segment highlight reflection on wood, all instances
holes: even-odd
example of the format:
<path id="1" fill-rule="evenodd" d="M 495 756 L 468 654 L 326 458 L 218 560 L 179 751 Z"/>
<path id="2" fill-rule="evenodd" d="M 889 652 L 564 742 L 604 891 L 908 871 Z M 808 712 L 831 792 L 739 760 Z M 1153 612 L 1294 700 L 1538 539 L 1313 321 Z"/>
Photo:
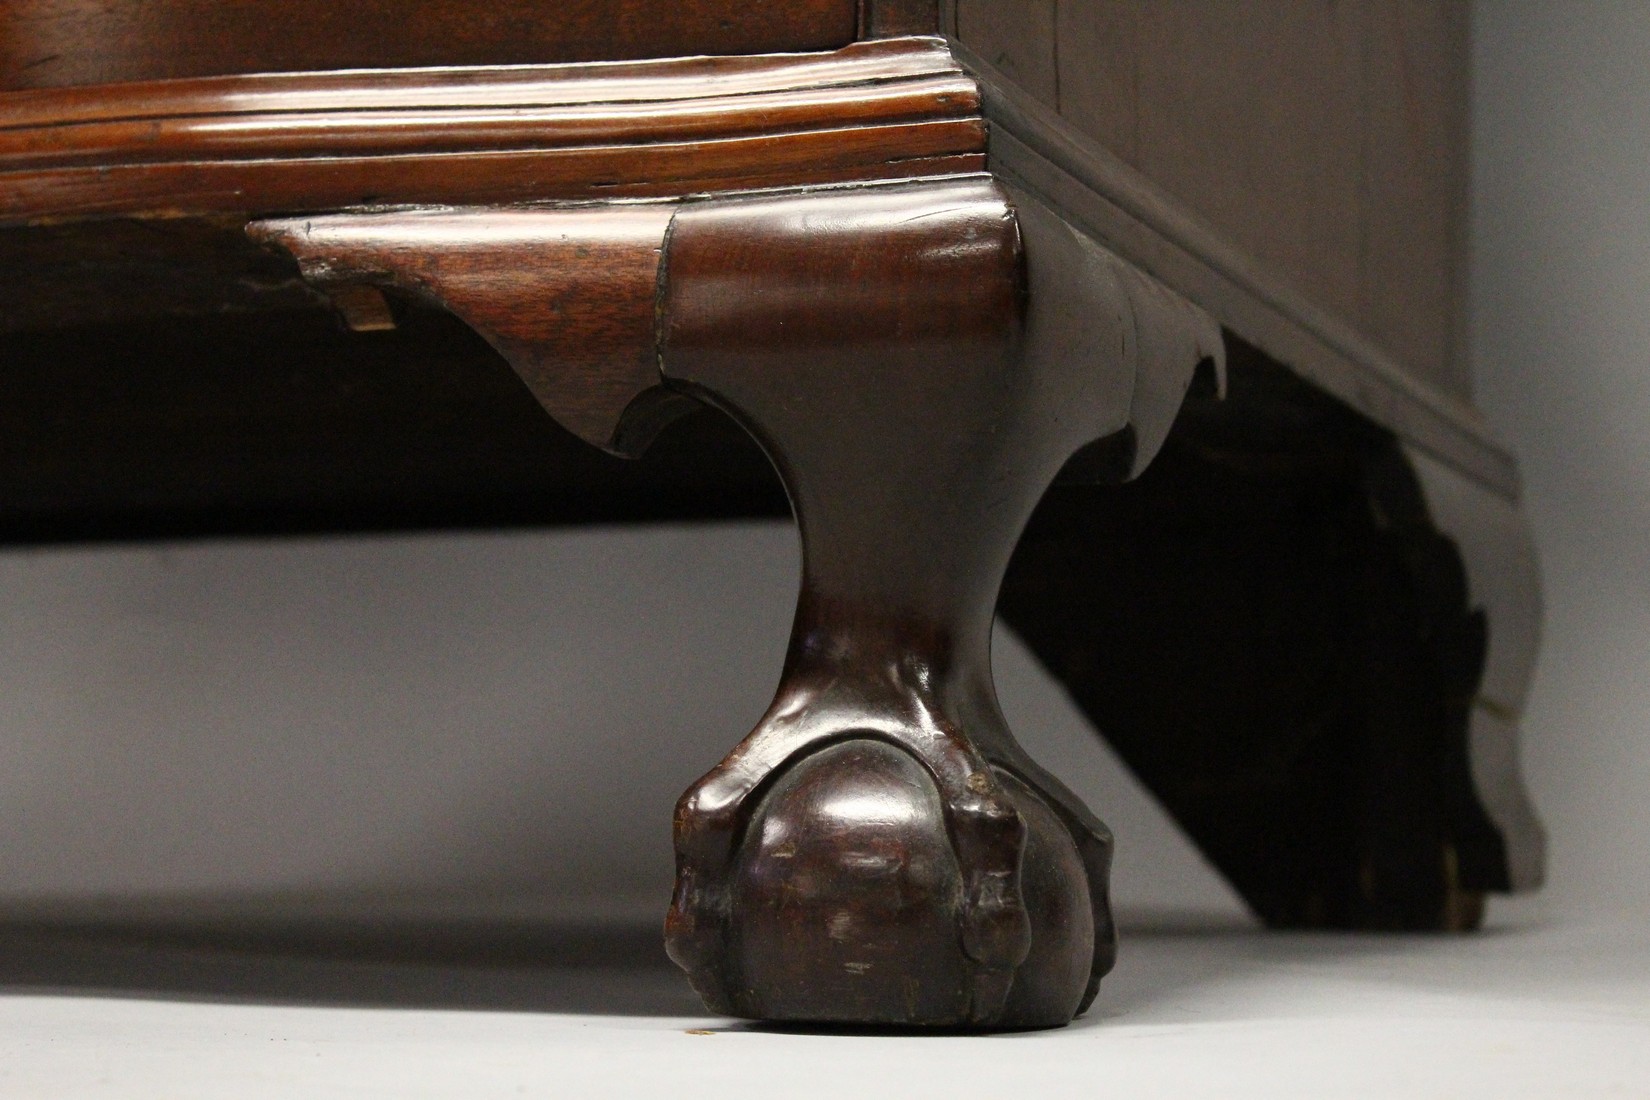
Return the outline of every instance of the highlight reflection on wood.
<path id="1" fill-rule="evenodd" d="M 546 407 L 596 441 L 641 446 L 657 421 L 654 389 L 716 405 L 746 426 L 781 472 L 803 533 L 804 579 L 789 658 L 771 713 L 725 762 L 685 796 L 677 811 L 678 888 L 667 927 L 670 948 L 714 1009 L 744 1016 L 959 1026 L 1045 1026 L 1064 1022 L 1092 997 L 1115 952 L 1106 892 L 1111 836 L 1064 787 L 1024 756 L 1004 724 L 990 683 L 989 638 L 997 589 L 1021 530 L 1050 480 L 1080 446 L 1114 437 L 1125 475 L 1149 460 L 1198 364 L 1221 355 L 1214 324 L 1028 204 L 1023 215 L 987 176 L 945 181 L 606 210 L 356 215 L 262 223 L 254 231 L 291 249 L 314 279 L 378 277 L 436 298 L 478 328 L 535 387 Z M 613 291 L 570 298 L 543 281 L 563 249 L 583 249 L 588 285 Z M 889 845 L 955 864 L 955 887 L 893 885 L 933 860 L 866 856 Z M 888 820 L 907 754 L 934 790 Z M 813 852 L 806 904 L 795 880 L 769 868 L 790 847 Z M 763 788 L 805 767 L 812 799 L 793 804 Z M 935 943 L 935 929 L 951 928 L 957 941 Z"/>
<path id="2" fill-rule="evenodd" d="M 1412 53 L 1382 40 L 1322 70 L 1238 63 L 1273 43 L 1384 25 L 1369 4 L 1227 22 L 1224 47 L 1191 35 L 1199 19 L 1112 0 L 1017 4 L 1018 19 L 971 0 L 821 0 L 773 6 L 714 33 L 722 4 L 595 0 L 511 44 L 509 0 L 441 45 L 428 34 L 458 8 L 417 0 L 432 21 L 385 38 L 379 69 L 326 71 L 362 43 L 222 40 L 219 54 L 154 49 L 168 18 L 202 10 L 196 0 L 35 0 L 0 11 L 0 87 L 0 314 L 9 398 L 0 408 L 0 539 L 22 540 L 782 514 L 787 502 L 800 527 L 805 567 L 787 660 L 770 712 L 677 806 L 668 947 L 714 1010 L 757 1018 L 957 1027 L 1055 1026 L 1087 1006 L 1116 953 L 1107 882 L 1113 838 L 1085 805 L 1018 747 L 996 704 L 988 651 L 994 614 L 1003 614 L 1255 910 L 1275 926 L 1414 929 L 1473 927 L 1485 893 L 1539 882 L 1542 840 L 1516 770 L 1516 716 L 1532 663 L 1538 598 L 1511 458 L 1465 401 L 1451 352 L 1452 229 L 1395 217 L 1403 194 L 1447 223 L 1455 159 L 1410 160 L 1380 74 Z M 1369 101 L 1362 160 L 1299 203 L 1288 189 L 1245 198 L 1210 162 L 1341 172 L 1353 133 L 1336 123 L 1355 84 Z M 137 18 L 128 50 L 51 59 L 51 34 Z M 1366 183 L 1326 235 L 1254 228 L 1283 210 L 1317 218 L 1355 175 Z M 1437 138 L 1453 109 L 1429 83 L 1412 116 Z M 1206 135 L 1194 149 L 1136 140 L 1139 125 Z M 1395 277 L 1394 254 L 1444 256 L 1420 281 Z M 1421 22 L 1423 51 L 1455 41 L 1443 10 Z M 1143 80 L 1120 91 L 1097 66 L 1126 55 Z M 1354 222 L 1372 235 L 1355 271 L 1337 249 Z M 1267 128 L 1268 104 L 1325 125 Z M 1148 21 L 1187 48 L 1162 58 Z M 1209 69 L 1157 88 L 1213 49 Z"/>
<path id="3" fill-rule="evenodd" d="M 57 88 L 5 94 L 6 124 L 0 131 L 0 224 L 31 218 L 283 210 L 408 203 L 509 202 L 627 197 L 918 176 L 983 168 L 984 138 L 977 88 L 940 42 L 919 39 L 859 43 L 832 55 L 669 59 L 600 67 L 554 66 L 229 76 L 100 88 Z"/>

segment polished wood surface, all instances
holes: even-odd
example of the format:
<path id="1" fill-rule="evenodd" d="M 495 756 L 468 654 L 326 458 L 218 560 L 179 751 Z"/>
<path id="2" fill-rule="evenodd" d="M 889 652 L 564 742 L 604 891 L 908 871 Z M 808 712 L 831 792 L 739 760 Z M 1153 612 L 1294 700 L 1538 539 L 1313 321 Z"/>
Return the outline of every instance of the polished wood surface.
<path id="1" fill-rule="evenodd" d="M 32 221 L 31 234 L 0 241 L 6 283 L 0 328 L 32 327 L 72 316 L 107 317 L 294 304 L 294 288 L 256 272 L 263 262 L 178 214 L 207 219 L 226 212 L 323 209 L 399 202 L 463 203 L 674 195 L 699 191 L 918 176 L 979 169 L 984 150 L 996 172 L 1030 190 L 1138 265 L 1189 296 L 1237 332 L 1415 443 L 1507 495 L 1517 493 L 1512 461 L 1469 407 L 1425 382 L 1416 361 L 1391 354 L 1354 323 L 1226 239 L 1159 185 L 1074 130 L 982 60 L 971 76 L 938 40 L 867 42 L 827 55 L 482 70 L 276 75 L 0 95 L 23 125 L 0 132 L 0 222 Z M 136 235 L 117 224 L 106 234 L 79 234 L 61 220 L 145 214 L 167 218 Z M 907 10 L 896 5 L 865 9 L 869 17 Z M 115 236 L 125 236 L 136 248 L 109 249 Z M 225 277 L 203 281 L 202 267 L 219 269 Z"/>
<path id="2" fill-rule="evenodd" d="M 1081 135 L 1055 113 L 977 59 L 967 59 L 968 66 L 979 74 L 989 132 L 988 163 L 993 174 L 1058 209 L 1063 217 L 1219 318 L 1232 333 L 1259 347 L 1320 388 L 1510 500 L 1518 496 L 1517 464 L 1471 405 L 1429 383 L 1353 326 L 1283 280 L 1276 271 L 1235 246 L 1155 183 Z"/>
<path id="3" fill-rule="evenodd" d="M 1540 833 L 1531 815 L 1504 812 L 1517 772 L 1490 789 L 1456 710 L 1478 667 L 1466 640 L 1484 594 L 1492 651 L 1478 690 L 1507 742 L 1528 671 L 1535 600 L 1517 591 L 1497 598 L 1517 543 L 1485 532 L 1517 529 L 1511 505 L 1464 490 L 1422 509 L 1391 471 L 1395 440 L 1253 349 L 1233 351 L 1228 396 L 1194 393 L 1153 465 L 1125 486 L 1056 483 L 1022 534 L 996 610 L 1252 908 L 1270 922 L 1339 927 L 1439 927 L 1444 899 L 1536 884 Z M 0 540 L 10 544 L 110 539 L 223 537 L 791 517 L 783 488 L 756 444 L 726 416 L 706 408 L 666 428 L 638 461 L 613 458 L 557 427 L 494 350 L 454 317 L 398 300 L 396 330 L 353 334 L 320 311 L 216 315 L 171 328 L 154 322 L 8 336 L 0 438 Z M 1469 603 L 1450 576 L 1450 550 L 1432 526 L 1454 536 L 1473 568 Z M 1405 761 L 1376 786 L 1363 760 Z M 1421 868 L 1409 875 L 1359 876 L 1364 866 Z"/>
<path id="4" fill-rule="evenodd" d="M 500 67 L 245 75 L 0 92 L 0 319 L 17 380 L 84 385 L 109 424 L 152 415 L 131 437 L 195 446 L 162 393 L 187 392 L 223 453 L 249 442 L 236 423 L 261 394 L 287 416 L 276 446 L 295 453 L 350 401 L 392 412 L 395 371 L 419 376 L 437 410 L 403 399 L 404 422 L 472 448 L 469 480 L 430 460 L 440 492 L 494 491 L 472 514 L 543 518 L 493 483 L 568 488 L 581 470 L 613 489 L 579 517 L 771 512 L 781 505 L 753 450 L 704 425 L 738 423 L 775 468 L 801 527 L 805 570 L 791 647 L 772 711 L 679 805 L 670 950 L 720 1011 L 783 1019 L 986 1027 L 1060 1024 L 1086 1003 L 1113 958 L 1105 826 L 1015 744 L 994 701 L 987 640 L 1000 585 L 1023 528 L 1033 526 L 1004 590 L 1004 611 L 1268 921 L 1313 926 L 1414 928 L 1470 925 L 1479 891 L 1516 884 L 1504 838 L 1524 836 L 1474 786 L 1478 764 L 1510 743 L 1468 741 L 1467 706 L 1485 666 L 1484 619 L 1469 602 L 1460 555 L 1436 530 L 1393 429 L 1489 495 L 1516 495 L 1514 468 L 1464 403 L 1441 392 L 1421 352 L 1379 332 L 1383 316 L 1423 327 L 1449 308 L 1419 275 L 1386 314 L 1382 289 L 1346 308 L 1345 235 L 1361 234 L 1359 287 L 1405 276 L 1377 215 L 1387 200 L 1424 206 L 1375 124 L 1357 157 L 1344 157 L 1348 64 L 1364 97 L 1386 96 L 1380 48 L 1303 76 L 1283 63 L 1257 74 L 1251 33 L 1317 45 L 1345 10 L 1233 21 L 1226 68 L 1164 79 L 1150 51 L 1177 38 L 1135 4 L 869 0 L 850 12 L 861 36 L 940 29 L 983 50 L 929 38 L 857 43 L 831 53 Z M 1245 210 L 1323 228 L 1323 280 L 1302 276 L 1287 225 L 1276 256 L 1222 229 L 1219 205 L 1174 182 L 1179 171 L 1237 174 L 1266 193 Z M 301 465 L 255 455 L 233 476 L 247 494 L 220 493 L 212 465 L 195 462 L 182 498 L 206 529 L 304 505 L 280 479 Z M 362 481 L 381 510 L 359 513 L 325 476 L 330 441 L 303 466 L 328 502 L 321 525 L 420 523 L 394 460 Z M 1138 513 L 1100 505 L 1096 485 L 1138 476 L 1165 446 L 1180 471 Z M 573 459 L 574 437 L 632 456 L 663 431 L 668 457 L 639 484 Z M 1258 167 L 1219 146 L 1275 122 L 1271 140 L 1331 143 L 1303 184 L 1292 144 Z M 1227 348 L 1253 380 L 1300 376 L 1211 417 Z M 485 389 L 513 409 L 510 435 L 446 423 L 473 410 L 452 388 Z M 1202 130 L 1154 103 L 1163 86 L 1224 99 Z M 572 433 L 541 449 L 521 410 L 530 395 Z M 38 460 L 37 400 L 0 452 Z M 159 496 L 123 472 L 113 508 L 155 512 Z M 537 482 L 488 449 L 520 447 L 560 471 Z M 671 501 L 670 477 L 690 492 L 739 483 L 748 496 Z M 1196 433 L 1166 438 L 1196 377 Z M 431 322 L 430 306 L 463 318 L 493 349 Z M 1109 13 L 1102 49 L 1060 50 Z M 1028 516 L 1058 474 L 1069 506 Z M 1266 625 L 1283 607 L 1299 613 L 1287 646 Z M 1206 664 L 1253 672 L 1187 687 Z M 1410 140 L 1429 186 L 1450 174 Z M 608 18 L 623 3 L 568 8 L 569 19 Z M 1343 170 L 1354 160 L 1365 185 L 1349 208 Z M 498 386 L 497 352 L 526 387 Z M 1182 583 L 1161 603 L 1166 559 Z M 94 479 L 58 472 L 69 497 Z M 1273 92 L 1295 98 L 1256 124 Z M 319 332 L 329 307 L 349 330 Z M 196 359 L 235 359 L 212 375 Z"/>
<path id="5" fill-rule="evenodd" d="M 1075 130 L 1023 89 L 959 47 L 973 74 L 938 40 L 865 42 L 830 54 L 511 69 L 275 75 L 0 94 L 22 125 L 0 132 L 0 224 L 23 222 L 28 228 L 0 239 L 0 330 L 92 319 L 289 306 L 306 301 L 294 280 L 266 273 L 267 262 L 235 242 L 234 216 L 416 201 L 439 204 L 651 196 L 945 174 L 991 166 L 1132 261 L 1197 302 L 1230 328 L 1429 452 L 1512 498 L 1518 489 L 1512 460 L 1469 406 L 1425 381 L 1425 369 L 1384 349 L 1365 330 L 1230 241 L 1162 187 Z M 64 221 L 97 218 L 109 227 L 85 232 Z"/>
<path id="6" fill-rule="evenodd" d="M 617 66 L 233 77 L 184 82 L 0 94 L 0 109 L 15 123 L 0 131 L 0 224 L 46 218 L 324 209 L 392 203 L 506 202 L 648 196 L 976 171 L 983 165 L 984 136 L 976 89 L 940 42 L 909 39 L 856 45 L 828 56 L 672 60 Z"/>
<path id="7" fill-rule="evenodd" d="M 1222 354 L 1213 323 L 1071 232 L 1051 213 L 980 178 L 712 200 L 667 208 L 344 215 L 259 223 L 254 232 L 291 250 L 322 283 L 368 279 L 408 288 L 451 306 L 498 346 L 554 413 L 589 414 L 578 392 L 596 390 L 610 421 L 584 423 L 586 438 L 644 443 L 657 417 L 625 430 L 655 390 L 694 398 L 729 412 L 765 449 L 786 486 L 803 535 L 804 577 L 790 652 L 771 712 L 730 756 L 683 797 L 677 812 L 678 886 L 667 928 L 671 951 L 715 1010 L 746 1016 L 957 1026 L 1044 1026 L 1063 1022 L 1091 998 L 1115 951 L 1106 894 L 1111 837 L 1079 800 L 1020 751 L 995 704 L 988 641 L 998 586 L 1016 541 L 1043 490 L 1080 446 L 1105 438 L 1106 472 L 1120 478 L 1140 471 L 1162 443 L 1196 367 Z M 924 903 L 878 911 L 858 854 L 866 844 L 939 845 L 955 854 L 959 887 Z M 885 743 L 915 758 L 934 790 L 892 833 L 881 809 L 893 796 L 884 764 L 794 774 L 828 744 Z M 563 311 L 551 325 L 531 316 L 544 242 L 565 241 L 598 257 L 593 283 L 617 277 L 615 293 L 550 297 Z M 765 845 L 780 832 L 811 854 L 795 865 Z M 656 267 L 658 292 L 652 326 L 641 319 L 649 268 Z M 606 348 L 623 370 L 579 369 Z M 814 794 L 760 800 L 773 781 Z M 1087 899 L 1088 923 L 1069 920 L 1072 893 Z M 937 949 L 933 929 L 958 928 L 958 943 Z M 863 918 L 865 928 L 845 942 L 832 929 Z M 782 869 L 820 864 L 804 883 Z M 865 966 L 843 978 L 844 949 Z M 950 964 L 915 967 L 939 949 Z"/>
<path id="8" fill-rule="evenodd" d="M 755 4 L 716 0 L 557 0 L 491 0 L 483 4 L 449 0 L 8 0 L 0 6 L 0 88 L 84 85 L 242 73 L 418 66 L 524 64 L 833 49 L 853 40 L 858 0 L 793 0 Z"/>
<path id="9" fill-rule="evenodd" d="M 954 0 L 949 7 L 958 39 L 1097 144 L 1138 171 L 1315 304 L 1360 331 L 1414 376 L 1460 397 L 1470 392 L 1465 350 L 1468 8 L 1464 0 L 1349 0 L 1339 3 L 1112 0 Z"/>
<path id="10" fill-rule="evenodd" d="M 386 271 L 393 285 L 420 294 L 468 321 L 504 355 L 541 403 L 564 427 L 592 444 L 623 452 L 621 425 L 634 400 L 657 385 L 656 306 L 664 241 L 678 207 L 672 203 L 540 213 L 523 211 L 408 212 L 256 225 L 253 236 L 282 245 L 297 255 L 310 281 L 342 289 Z M 672 403 L 650 399 L 643 439 L 651 439 Z"/>

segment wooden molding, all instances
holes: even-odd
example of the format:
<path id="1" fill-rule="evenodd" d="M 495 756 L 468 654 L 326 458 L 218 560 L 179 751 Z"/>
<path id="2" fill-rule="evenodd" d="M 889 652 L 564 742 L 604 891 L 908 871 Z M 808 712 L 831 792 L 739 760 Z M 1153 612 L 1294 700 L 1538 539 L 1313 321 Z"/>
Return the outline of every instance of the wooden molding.
<path id="1" fill-rule="evenodd" d="M 492 344 L 562 426 L 612 453 L 637 455 L 670 417 L 701 402 L 723 410 L 748 431 L 779 472 L 802 529 L 805 574 L 789 656 L 773 708 L 734 753 L 684 795 L 675 823 L 680 875 L 669 927 L 671 951 L 718 1010 L 767 1017 L 985 1026 L 1059 1023 L 1084 1004 L 1112 960 L 1105 827 L 1015 744 L 994 701 L 987 639 L 1010 555 L 1045 487 L 1086 447 L 1079 480 L 1129 479 L 1157 455 L 1200 365 L 1219 379 L 1228 348 L 1267 351 L 1300 391 L 1276 407 L 1327 406 L 1347 450 L 1368 445 L 1344 483 L 1385 471 L 1384 497 L 1352 495 L 1361 523 L 1379 514 L 1391 557 L 1427 564 L 1419 581 L 1365 591 L 1345 665 L 1360 675 L 1383 652 L 1422 662 L 1453 645 L 1438 669 L 1394 665 L 1359 681 L 1389 743 L 1426 741 L 1448 718 L 1427 691 L 1467 710 L 1484 623 L 1455 581 L 1460 570 L 1371 420 L 1437 459 L 1438 509 L 1458 494 L 1498 500 L 1506 529 L 1516 528 L 1514 466 L 1469 407 L 1412 379 L 1368 340 L 1253 264 L 1169 197 L 964 52 L 934 37 L 860 43 L 829 54 L 500 68 L 263 75 L 0 94 L 0 220 L 60 251 L 44 283 L 73 268 L 75 234 L 122 226 L 180 267 L 179 226 L 200 237 L 194 256 L 249 226 L 255 240 L 287 250 L 357 329 L 385 329 L 395 317 L 373 286 L 395 287 L 452 311 Z M 1344 913 L 1292 895 L 1277 901 L 1273 920 L 1421 928 L 1437 916 L 1429 890 L 1495 888 L 1500 856 L 1450 848 L 1447 871 L 1430 833 L 1403 850 L 1424 889 L 1346 887 Z M 1526 884 L 1539 857 L 1503 726 L 1475 736 L 1474 781 L 1497 776 L 1496 814 Z M 890 838 L 951 867 L 877 913 L 850 838 Z M 937 975 L 923 996 L 875 979 L 830 931 L 831 905 L 887 935 L 893 974 Z M 1520 697 L 1534 640 L 1494 651 L 1477 710 L 1494 719 Z M 864 4 L 866 34 L 927 19 L 927 0 Z M 822 892 L 806 904 L 771 888 L 784 860 L 806 857 Z M 1088 621 L 1054 639 L 1077 670 L 1098 668 Z M 874 814 L 825 830 L 819 819 L 837 804 L 900 809 L 902 834 Z M 287 303 L 299 292 L 290 263 L 270 250 L 275 288 Z M 1398 802 L 1437 777 L 1403 764 L 1426 783 L 1384 785 Z M 1038 619 L 1064 595 L 1020 595 Z M 1115 593 L 1097 592 L 1093 620 L 1119 608 Z M 1259 848 L 1221 864 L 1253 868 Z M 1299 468 L 1323 464 L 1304 443 Z"/>
<path id="2" fill-rule="evenodd" d="M 78 217 L 308 211 L 361 206 L 487 204 L 645 197 L 929 176 L 981 169 L 985 145 L 977 88 L 939 39 L 900 39 L 856 44 L 830 54 L 675 59 L 632 63 L 241 76 L 0 94 L 0 224 Z"/>
<path id="3" fill-rule="evenodd" d="M 954 44 L 953 50 L 980 83 L 984 112 L 990 125 L 989 164 L 994 175 L 1050 204 L 1068 221 L 1214 315 L 1221 323 L 1367 416 L 1509 499 L 1517 499 L 1519 485 L 1515 461 L 1471 406 L 1418 379 L 1348 323 L 1324 311 L 1232 245 L 1188 209 L 1120 159 L 1078 133 L 1054 113 L 964 47 Z"/>
<path id="4" fill-rule="evenodd" d="M 1185 295 L 1235 332 L 1403 438 L 1511 500 L 1518 495 L 1515 463 L 1471 407 L 1416 379 L 1364 336 L 1258 267 L 1140 174 L 1084 138 L 966 49 L 941 39 L 908 37 L 861 42 L 831 53 L 564 65 L 255 75 L 0 93 L 0 225 L 99 217 L 262 214 L 408 205 L 493 205 L 681 196 L 943 176 L 989 169 L 1134 265 Z M 865 6 L 866 19 L 926 18 L 927 4 Z"/>

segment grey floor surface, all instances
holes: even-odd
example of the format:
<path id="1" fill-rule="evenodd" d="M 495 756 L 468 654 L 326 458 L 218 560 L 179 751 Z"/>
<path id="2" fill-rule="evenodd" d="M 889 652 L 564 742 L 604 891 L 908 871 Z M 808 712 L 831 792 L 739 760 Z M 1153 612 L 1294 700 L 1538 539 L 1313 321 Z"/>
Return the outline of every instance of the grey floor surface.
<path id="1" fill-rule="evenodd" d="M 1033 1096 L 1502 1097 L 1650 1096 L 1650 942 L 1634 925 L 1547 925 L 1496 928 L 1468 937 L 1343 937 L 1219 929 L 1134 932 L 1092 1012 L 1064 1030 L 999 1036 L 908 1035 L 780 1030 L 705 1016 L 681 978 L 638 940 L 572 943 L 549 963 L 524 956 L 507 939 L 449 944 L 445 963 L 327 951 L 323 942 L 279 948 L 14 930 L 0 940 L 0 1097 L 55 1097 L 548 1096 L 993 1097 Z"/>

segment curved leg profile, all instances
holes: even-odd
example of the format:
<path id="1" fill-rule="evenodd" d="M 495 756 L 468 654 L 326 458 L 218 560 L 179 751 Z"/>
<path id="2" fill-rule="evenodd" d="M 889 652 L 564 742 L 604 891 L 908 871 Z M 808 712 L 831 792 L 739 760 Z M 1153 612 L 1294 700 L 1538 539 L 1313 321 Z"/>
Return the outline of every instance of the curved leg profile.
<path id="1" fill-rule="evenodd" d="M 593 442 L 624 451 L 640 447 L 673 397 L 689 396 L 726 410 L 758 439 L 787 485 L 803 540 L 803 584 L 780 688 L 759 726 L 679 801 L 675 819 L 678 879 L 666 926 L 667 947 L 714 1011 L 765 1019 L 962 1027 L 1061 1025 L 1088 1004 L 1115 954 L 1106 890 L 1112 838 L 1076 797 L 1026 757 L 1006 727 L 991 682 L 989 642 L 997 591 L 1019 534 L 1045 488 L 1076 449 L 1102 438 L 1118 478 L 1138 472 L 1160 444 L 1198 363 L 1220 359 L 1220 334 L 1207 319 L 1038 207 L 983 178 L 725 198 L 642 209 L 365 215 L 267 224 L 258 231 L 295 251 L 313 277 L 385 279 L 436 297 L 489 336 L 552 412 Z M 559 314 L 543 305 L 557 287 Z"/>
<path id="2" fill-rule="evenodd" d="M 1022 536 L 997 611 L 1036 653 L 1121 757 L 1260 918 L 1270 926 L 1380 930 L 1466 930 L 1478 924 L 1486 892 L 1528 888 L 1540 879 L 1541 834 L 1519 777 L 1514 726 L 1534 657 L 1539 595 L 1533 560 L 1516 503 L 1395 438 L 1240 340 L 1231 340 L 1229 394 L 1222 402 L 1191 399 L 1161 456 L 1138 482 L 1122 488 L 1063 483 L 1046 495 Z"/>
<path id="3" fill-rule="evenodd" d="M 998 587 L 1020 531 L 1046 486 L 1077 446 L 1113 435 L 1131 468 L 1160 437 L 1197 362 L 1218 344 L 1196 318 L 1048 216 L 982 182 L 854 195 L 748 201 L 679 215 L 666 260 L 664 371 L 744 423 L 769 451 L 789 490 L 803 539 L 803 587 L 781 685 L 770 711 L 740 746 L 681 799 L 675 819 L 679 877 L 666 931 L 671 952 L 715 1009 L 760 1018 L 967 1026 L 1043 1026 L 1063 1023 L 1088 1003 L 1115 953 L 1106 889 L 1112 838 L 1080 802 L 1021 753 L 997 708 L 988 644 Z M 1142 412 L 1161 389 L 1165 411 Z"/>

